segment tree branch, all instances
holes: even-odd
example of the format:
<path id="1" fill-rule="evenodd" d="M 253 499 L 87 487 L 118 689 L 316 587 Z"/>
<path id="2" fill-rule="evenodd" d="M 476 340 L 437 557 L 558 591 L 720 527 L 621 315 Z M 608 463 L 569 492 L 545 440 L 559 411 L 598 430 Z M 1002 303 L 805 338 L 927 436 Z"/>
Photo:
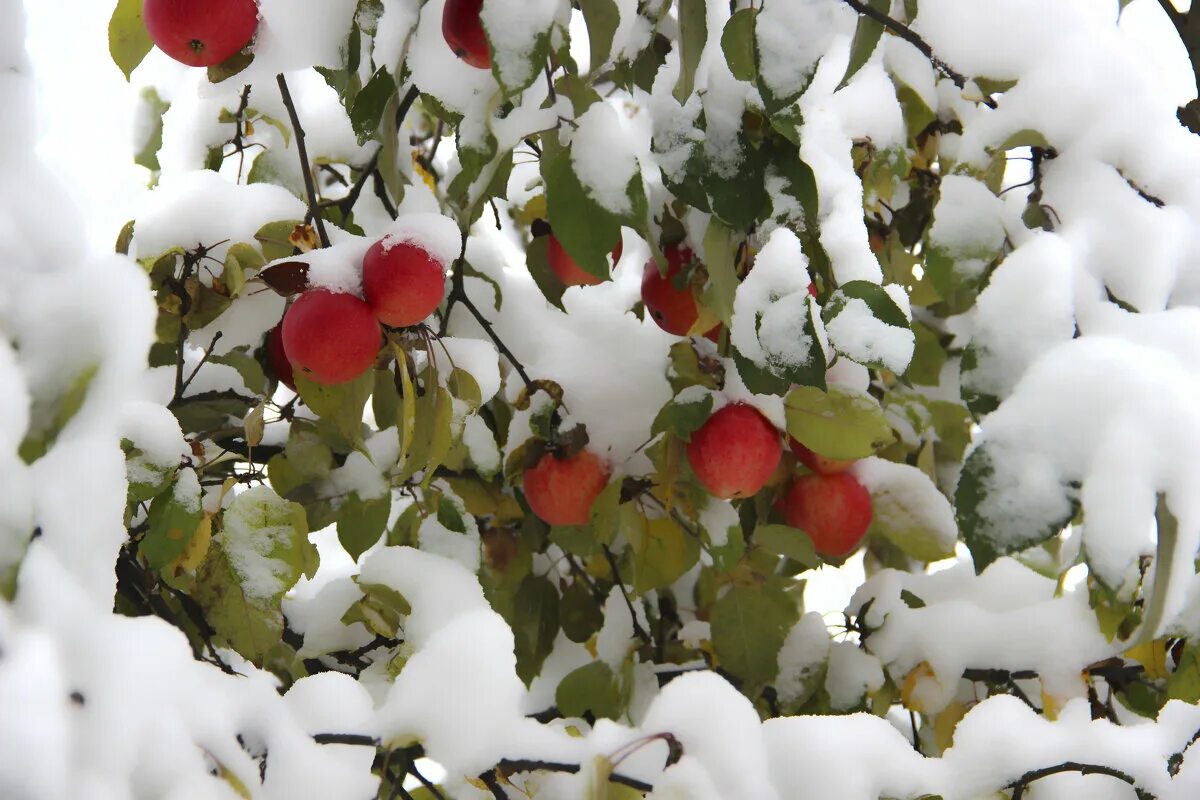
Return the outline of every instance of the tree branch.
<path id="1" fill-rule="evenodd" d="M 1155 800 L 1155 796 L 1138 787 L 1135 778 L 1121 771 L 1101 765 L 1084 764 L 1077 762 L 1065 762 L 1057 765 L 1027 772 L 1005 788 L 1013 789 L 1012 800 L 1021 800 L 1028 785 L 1043 778 L 1058 774 L 1070 772 L 1077 772 L 1084 776 L 1095 774 L 1105 775 L 1122 781 L 1133 787 L 1140 800 Z"/>
<path id="2" fill-rule="evenodd" d="M 461 302 L 468 310 L 483 329 L 503 356 L 510 362 L 521 378 L 527 388 L 532 392 L 534 388 L 534 384 L 522 364 L 496 333 L 493 326 L 482 314 L 467 295 L 464 284 L 465 253 L 468 235 L 464 230 L 462 237 L 462 245 L 460 254 L 453 267 L 452 286 L 442 327 L 444 333 L 447 329 L 452 311 L 456 303 Z"/>
<path id="3" fill-rule="evenodd" d="M 533 772 L 538 771 L 555 772 L 567 774 L 576 774 L 581 770 L 580 766 L 575 764 L 530 760 L 503 759 L 496 767 L 506 776 L 522 772 Z M 640 792 L 652 792 L 654 787 L 648 783 L 614 772 L 607 778 L 610 782 L 626 786 Z"/>
<path id="4" fill-rule="evenodd" d="M 931 46 L 919 35 L 906 25 L 882 12 L 878 11 L 861 0 L 843 0 L 844 3 L 860 14 L 874 20 L 899 37 L 912 45 L 927 58 L 936 69 L 961 89 L 965 88 L 967 78 L 953 68 L 934 53 Z M 990 98 L 984 98 L 983 103 L 993 109 L 997 104 Z"/>
<path id="5" fill-rule="evenodd" d="M 616 559 L 610 548 L 606 545 L 602 545 L 602 550 L 608 562 L 613 573 L 614 582 L 619 589 L 631 616 L 631 621 L 635 634 L 645 642 L 650 644 L 653 640 L 649 634 L 641 627 L 635 609 L 622 581 Z"/>
<path id="6" fill-rule="evenodd" d="M 309 211 L 312 217 L 323 247 L 330 247 L 330 241 L 321 216 L 315 189 L 311 165 L 308 157 L 305 140 L 305 134 L 300 122 L 297 112 L 284 75 L 280 72 L 277 76 L 281 97 L 289 115 L 297 143 L 302 172 L 308 201 Z"/>

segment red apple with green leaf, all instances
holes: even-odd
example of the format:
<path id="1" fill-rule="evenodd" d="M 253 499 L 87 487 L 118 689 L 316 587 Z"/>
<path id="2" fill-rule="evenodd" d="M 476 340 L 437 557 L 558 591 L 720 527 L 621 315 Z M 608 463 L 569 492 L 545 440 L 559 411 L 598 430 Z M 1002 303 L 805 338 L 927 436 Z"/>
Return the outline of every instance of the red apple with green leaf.
<path id="1" fill-rule="evenodd" d="M 584 525 L 589 523 L 592 505 L 607 484 L 610 470 L 603 460 L 591 451 L 585 449 L 565 458 L 554 452 L 546 452 L 534 467 L 524 470 L 523 491 L 529 506 L 539 518 L 551 525 Z"/>
<path id="2" fill-rule="evenodd" d="M 783 451 L 779 432 L 758 410 L 746 404 L 734 403 L 725 406 L 714 412 L 704 424 L 692 434 L 687 447 L 688 460 L 698 480 L 711 494 L 724 499 L 754 495 L 764 486 L 778 466 Z"/>
<path id="3" fill-rule="evenodd" d="M 258 26 L 258 9 L 254 0 L 145 0 L 143 7 L 143 18 L 146 29 L 155 45 L 170 57 L 189 66 L 206 67 L 222 63 L 242 50 L 253 38 Z"/>
<path id="4" fill-rule="evenodd" d="M 691 281 L 680 284 L 684 279 L 679 276 L 694 262 L 694 251 L 683 245 L 672 245 L 663 250 L 669 267 L 665 274 L 661 273 L 655 259 L 648 260 L 644 268 L 641 289 L 641 295 L 645 307 L 658 326 L 669 333 L 680 336 L 687 336 L 694 332 L 699 324 L 707 337 L 713 340 L 720 325 L 712 314 L 698 306 Z"/>
<path id="5" fill-rule="evenodd" d="M 816 552 L 825 557 L 841 558 L 850 554 L 861 544 L 872 519 L 872 504 L 870 494 L 851 473 L 842 472 L 830 475 L 815 474 L 799 477 L 792 483 L 778 505 L 788 525 L 805 531 L 813 541 Z"/>
<path id="6" fill-rule="evenodd" d="M 302 293 L 288 309 L 282 321 L 282 340 L 285 357 L 292 366 L 314 382 L 325 385 L 341 383 L 359 377 L 374 364 L 381 342 L 381 328 L 369 305 L 354 295 L 317 289 Z"/>
<path id="7" fill-rule="evenodd" d="M 566 286 L 588 286 L 601 284 L 605 280 L 586 271 L 569 255 L 555 236 L 550 234 L 548 240 L 547 258 L 550 268 L 562 283 Z M 619 261 L 623 250 L 623 243 L 619 240 L 611 254 L 613 267 Z"/>
<path id="8" fill-rule="evenodd" d="M 855 460 L 832 459 L 818 454 L 806 447 L 794 438 L 789 436 L 789 447 L 799 460 L 812 471 L 821 474 L 830 475 L 846 471 L 854 464 Z"/>

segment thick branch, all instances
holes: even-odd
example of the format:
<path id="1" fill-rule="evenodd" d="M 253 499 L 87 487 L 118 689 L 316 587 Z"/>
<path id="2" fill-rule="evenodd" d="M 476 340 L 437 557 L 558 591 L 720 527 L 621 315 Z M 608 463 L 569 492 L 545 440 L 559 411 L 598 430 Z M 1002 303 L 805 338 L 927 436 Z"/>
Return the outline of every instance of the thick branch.
<path id="1" fill-rule="evenodd" d="M 967 78 L 953 68 L 934 53 L 931 46 L 919 35 L 906 25 L 867 4 L 861 0 L 843 0 L 844 3 L 859 13 L 879 23 L 905 41 L 911 44 L 928 59 L 935 68 L 961 89 L 965 88 Z M 996 107 L 996 102 L 986 97 L 983 102 L 990 107 Z"/>
<path id="2" fill-rule="evenodd" d="M 314 183 L 311 165 L 308 157 L 305 140 L 305 134 L 300 122 L 297 112 L 284 75 L 280 73 L 277 78 L 282 100 L 288 112 L 296 139 L 308 203 L 309 211 L 313 219 L 321 242 L 323 247 L 330 247 L 330 241 L 321 216 Z"/>
<path id="3" fill-rule="evenodd" d="M 1057 765 L 1027 772 L 1016 781 L 1005 787 L 1013 790 L 1012 800 L 1021 800 L 1028 785 L 1043 778 L 1062 773 L 1075 772 L 1085 776 L 1095 774 L 1104 775 L 1118 779 L 1132 786 L 1137 794 L 1139 800 L 1155 800 L 1154 796 L 1137 786 L 1136 778 L 1116 769 L 1101 765 L 1084 764 L 1077 762 L 1065 762 Z"/>

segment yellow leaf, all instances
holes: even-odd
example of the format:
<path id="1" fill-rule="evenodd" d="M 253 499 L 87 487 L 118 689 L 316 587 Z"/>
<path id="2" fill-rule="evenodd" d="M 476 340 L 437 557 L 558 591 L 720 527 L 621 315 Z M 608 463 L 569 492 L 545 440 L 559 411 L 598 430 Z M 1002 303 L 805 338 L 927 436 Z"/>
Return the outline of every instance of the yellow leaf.
<path id="1" fill-rule="evenodd" d="M 174 574 L 182 572 L 194 572 L 204 560 L 207 555 L 212 538 L 212 517 L 208 514 L 204 514 L 197 528 L 187 543 L 183 552 L 170 566 Z"/>
<path id="2" fill-rule="evenodd" d="M 1164 680 L 1168 678 L 1169 674 L 1167 663 L 1168 652 L 1165 639 L 1159 639 L 1138 644 L 1124 652 L 1126 658 L 1136 661 L 1144 666 L 1146 677 L 1155 680 Z"/>
<path id="3" fill-rule="evenodd" d="M 920 713 L 928 713 L 935 693 L 940 691 L 940 683 L 932 667 L 927 662 L 923 662 L 908 672 L 903 681 L 900 694 L 902 705 L 907 709 Z"/>

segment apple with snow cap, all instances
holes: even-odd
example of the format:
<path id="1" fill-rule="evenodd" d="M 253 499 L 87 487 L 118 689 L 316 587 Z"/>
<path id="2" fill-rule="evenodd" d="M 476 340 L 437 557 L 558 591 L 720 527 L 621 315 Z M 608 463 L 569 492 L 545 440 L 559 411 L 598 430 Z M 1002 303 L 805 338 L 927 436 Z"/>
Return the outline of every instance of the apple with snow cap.
<path id="1" fill-rule="evenodd" d="M 290 365 L 316 383 L 327 385 L 341 383 L 358 377 L 373 365 L 380 347 L 382 331 L 369 305 L 354 295 L 315 288 L 300 295 L 287 310 L 282 322 L 282 341 L 285 356 Z"/>
<path id="2" fill-rule="evenodd" d="M 692 435 L 687 447 L 688 460 L 699 481 L 714 496 L 725 499 L 755 495 L 766 483 L 778 466 L 782 453 L 779 431 L 756 409 L 743 403 L 732 403 L 719 409 Z"/>
<path id="3" fill-rule="evenodd" d="M 447 0 L 443 9 L 442 30 L 445 41 L 457 56 L 468 65 L 481 69 L 491 69 L 491 58 L 487 38 L 481 18 L 482 0 Z"/>
<path id="4" fill-rule="evenodd" d="M 788 525 L 805 531 L 813 541 L 816 552 L 825 557 L 841 558 L 850 554 L 860 545 L 872 520 L 872 504 L 870 494 L 854 476 L 846 471 L 834 474 L 815 474 L 802 476 L 792 483 L 778 505 Z"/>
<path id="5" fill-rule="evenodd" d="M 207 67 L 222 63 L 246 47 L 254 36 L 258 26 L 258 10 L 255 0 L 145 0 L 143 7 L 143 18 L 146 29 L 155 45 L 170 57 L 188 66 Z"/>
<path id="6" fill-rule="evenodd" d="M 588 524 L 593 503 L 607 484 L 610 471 L 602 459 L 591 451 L 584 449 L 570 456 L 561 457 L 555 452 L 546 452 L 536 465 L 524 471 L 523 490 L 530 507 L 539 518 L 552 525 L 583 525 Z"/>
<path id="7" fill-rule="evenodd" d="M 368 250 L 363 260 L 363 288 L 364 296 L 380 322 L 393 327 L 408 327 L 423 322 L 439 305 L 445 296 L 445 265 L 417 243 L 386 237 L 374 243 Z"/>

